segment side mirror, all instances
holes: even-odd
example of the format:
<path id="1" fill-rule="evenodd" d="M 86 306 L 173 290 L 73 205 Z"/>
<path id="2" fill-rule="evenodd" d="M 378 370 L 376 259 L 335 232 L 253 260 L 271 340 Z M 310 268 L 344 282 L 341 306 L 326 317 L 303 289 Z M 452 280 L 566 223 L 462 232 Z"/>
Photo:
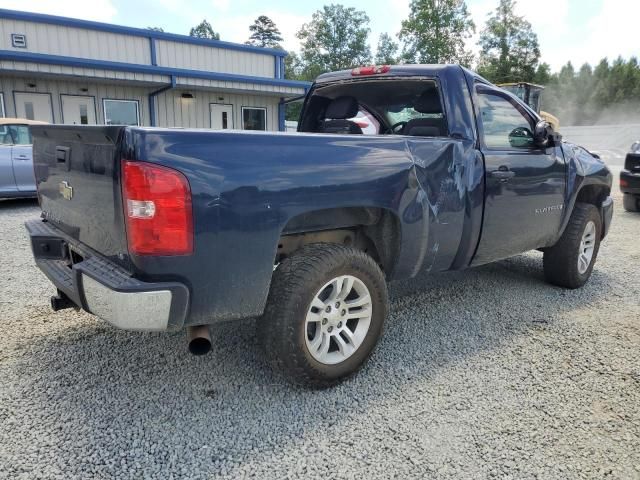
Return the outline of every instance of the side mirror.
<path id="1" fill-rule="evenodd" d="M 548 147 L 552 140 L 554 131 L 551 125 L 546 121 L 542 120 L 536 124 L 534 134 L 534 141 L 537 146 L 544 148 Z"/>

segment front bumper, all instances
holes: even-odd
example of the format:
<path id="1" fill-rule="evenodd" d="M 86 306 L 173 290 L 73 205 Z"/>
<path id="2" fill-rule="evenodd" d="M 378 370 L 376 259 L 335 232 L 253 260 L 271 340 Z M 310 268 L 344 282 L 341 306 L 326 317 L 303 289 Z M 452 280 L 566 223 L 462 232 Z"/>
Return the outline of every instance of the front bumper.
<path id="1" fill-rule="evenodd" d="M 79 307 L 103 319 L 116 327 L 129 330 L 159 331 L 183 327 L 187 313 L 189 301 L 189 292 L 186 286 L 177 282 L 143 282 L 135 278 L 128 272 L 112 262 L 78 243 L 46 221 L 35 220 L 26 223 L 36 264 L 56 287 Z"/>
<path id="2" fill-rule="evenodd" d="M 622 169 L 620 175 L 620 189 L 622 193 L 626 193 L 636 195 L 640 195 L 640 172 L 636 173 L 625 169 Z"/>

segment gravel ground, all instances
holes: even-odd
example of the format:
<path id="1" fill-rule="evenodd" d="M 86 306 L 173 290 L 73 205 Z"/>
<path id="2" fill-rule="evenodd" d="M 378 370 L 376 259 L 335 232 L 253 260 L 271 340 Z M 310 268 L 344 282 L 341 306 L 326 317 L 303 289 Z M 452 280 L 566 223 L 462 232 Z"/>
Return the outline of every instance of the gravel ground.
<path id="1" fill-rule="evenodd" d="M 81 312 L 51 313 L 47 301 L 53 290 L 32 262 L 22 222 L 39 214 L 34 202 L 0 202 L 0 250 L 5 252 L 0 298 L 0 478 L 357 478 L 640 478 L 640 253 L 638 249 L 640 215 L 623 212 L 618 195 L 614 222 L 588 286 L 569 292 L 543 283 L 541 253 L 532 253 L 462 273 L 443 274 L 392 285 L 391 312 L 384 337 L 367 366 L 356 377 L 329 391 L 310 391 L 290 386 L 266 367 L 255 342 L 253 321 L 215 326 L 213 352 L 204 358 L 187 354 L 184 333 L 150 334 L 121 332 Z"/>

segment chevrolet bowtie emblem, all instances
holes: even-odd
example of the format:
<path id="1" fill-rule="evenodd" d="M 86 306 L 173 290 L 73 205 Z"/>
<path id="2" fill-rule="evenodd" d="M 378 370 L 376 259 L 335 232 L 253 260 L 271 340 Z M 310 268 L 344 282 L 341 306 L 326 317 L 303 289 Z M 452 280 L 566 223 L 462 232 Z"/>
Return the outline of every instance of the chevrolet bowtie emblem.
<path id="1" fill-rule="evenodd" d="M 73 188 L 69 185 L 67 181 L 61 181 L 59 185 L 59 190 L 61 195 L 67 200 L 71 200 L 73 196 Z"/>

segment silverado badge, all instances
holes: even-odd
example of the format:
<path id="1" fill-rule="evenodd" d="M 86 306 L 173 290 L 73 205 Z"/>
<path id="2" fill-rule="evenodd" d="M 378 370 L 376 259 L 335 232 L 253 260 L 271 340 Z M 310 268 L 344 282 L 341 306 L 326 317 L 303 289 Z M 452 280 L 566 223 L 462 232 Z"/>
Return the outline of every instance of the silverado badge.
<path id="1" fill-rule="evenodd" d="M 73 196 L 73 188 L 69 185 L 67 181 L 61 181 L 59 185 L 59 190 L 64 199 L 69 200 L 71 200 Z"/>

